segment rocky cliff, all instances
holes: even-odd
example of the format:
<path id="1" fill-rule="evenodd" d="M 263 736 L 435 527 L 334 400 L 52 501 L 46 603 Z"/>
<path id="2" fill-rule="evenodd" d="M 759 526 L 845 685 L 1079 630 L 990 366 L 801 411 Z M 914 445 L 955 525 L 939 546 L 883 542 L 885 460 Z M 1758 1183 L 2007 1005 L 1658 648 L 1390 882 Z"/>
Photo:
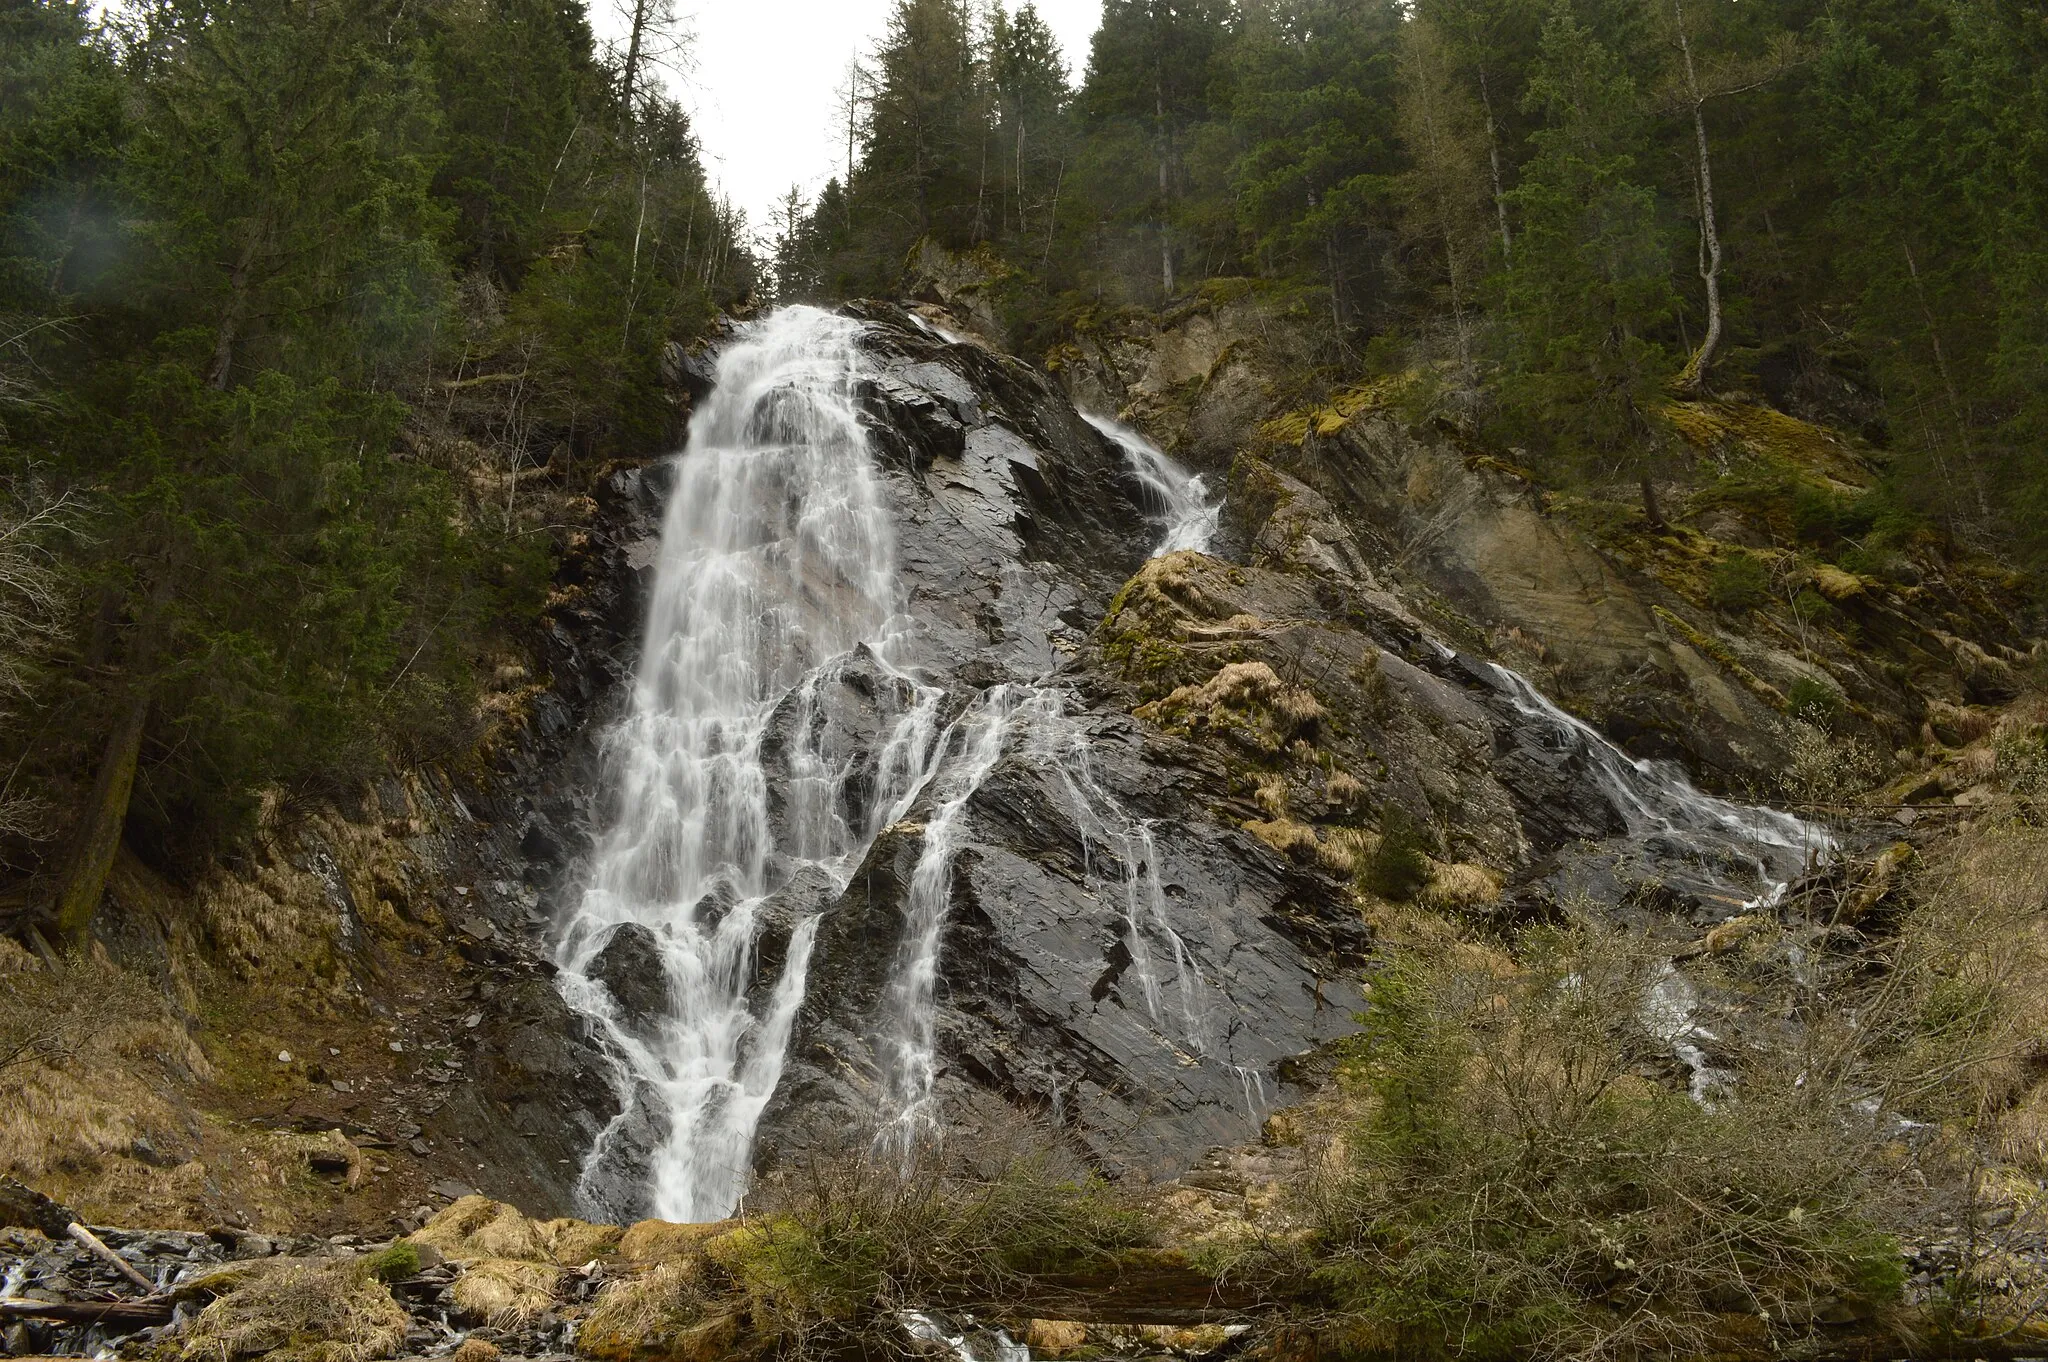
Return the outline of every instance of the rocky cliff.
<path id="1" fill-rule="evenodd" d="M 1476 922 L 1530 920 L 1592 905 L 1692 939 L 1832 854 L 1832 838 L 1703 795 L 1669 759 L 1726 788 L 1784 764 L 1787 697 L 1802 676 L 1834 688 L 1849 727 L 1916 769 L 1920 801 L 1965 793 L 1957 779 L 1923 774 L 1978 707 L 2012 694 L 2026 645 L 2018 605 L 2000 580 L 1930 555 L 1889 576 L 1807 577 L 1833 613 L 1801 634 L 1766 608 L 1734 617 L 1705 601 L 1699 565 L 1764 532 L 1726 506 L 1711 525 L 1629 537 L 1574 513 L 1441 413 L 1421 418 L 1386 384 L 1297 410 L 1242 312 L 1221 303 L 1055 355 L 1052 376 L 967 333 L 972 315 L 860 304 L 858 407 L 893 538 L 909 651 L 885 661 L 858 649 L 768 720 L 760 750 L 771 833 L 786 824 L 795 753 L 831 749 L 843 791 L 867 789 L 906 707 L 926 695 L 942 732 L 933 778 L 842 877 L 787 876 L 759 908 L 751 998 L 771 996 L 805 921 L 808 977 L 752 1153 L 770 1178 L 814 1150 L 870 1140 L 885 1117 L 895 984 L 935 821 L 950 829 L 933 981 L 931 1098 L 958 1137 L 1039 1120 L 1116 1177 L 1170 1178 L 1305 1095 L 1329 1043 L 1352 1032 L 1376 938 L 1414 905 Z M 629 705 L 675 466 L 659 461 L 601 477 L 549 601 L 535 675 L 504 678 L 499 735 L 480 766 L 385 781 L 353 807 L 280 813 L 250 860 L 193 889 L 124 869 L 95 929 L 114 963 L 163 982 L 178 1046 L 106 1059 L 150 1098 L 14 1150 L 15 1168 L 103 1216 L 174 1223 L 416 1220 L 473 1187 L 538 1211 L 641 1216 L 667 1112 L 623 1073 L 607 1030 L 563 1000 L 555 930 L 575 912 L 617 801 L 606 738 Z M 1079 412 L 1135 418 L 1227 495 L 1209 551 L 1154 555 L 1165 527 L 1128 450 Z M 590 971 L 613 1022 L 658 1031 L 671 998 L 659 946 L 620 928 Z M 1791 442 L 1845 485 L 1864 473 L 1850 448 L 1817 428 L 1730 405 L 1700 412 L 1701 437 L 1729 458 Z M 941 778 L 997 694 L 1020 714 L 970 788 Z M 669 357 L 670 379 L 702 403 L 717 380 L 717 348 Z M 35 1098 L 49 1112 L 94 1099 L 45 1076 Z M 1605 737 L 1543 700 L 1546 691 L 1597 721 Z"/>

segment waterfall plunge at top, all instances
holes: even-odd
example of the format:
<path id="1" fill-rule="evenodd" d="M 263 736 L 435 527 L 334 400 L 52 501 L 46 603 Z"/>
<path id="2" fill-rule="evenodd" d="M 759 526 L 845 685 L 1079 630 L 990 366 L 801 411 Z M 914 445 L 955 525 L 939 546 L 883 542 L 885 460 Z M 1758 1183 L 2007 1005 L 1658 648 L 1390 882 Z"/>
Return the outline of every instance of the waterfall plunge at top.
<path id="1" fill-rule="evenodd" d="M 1165 533 L 1152 555 L 1156 557 L 1182 550 L 1207 552 L 1219 523 L 1221 502 L 1211 504 L 1203 478 L 1190 474 L 1138 431 L 1111 419 L 1081 412 L 1089 424 L 1121 448 L 1142 489 L 1145 501 Z"/>
<path id="2" fill-rule="evenodd" d="M 608 741 L 618 806 L 596 849 L 592 878 L 559 949 L 564 989 L 574 1006 L 598 1019 L 619 1065 L 624 1111 L 593 1147 L 584 1187 L 626 1122 L 639 1117 L 660 1132 L 649 1170 L 652 1214 L 679 1222 L 717 1218 L 729 1212 L 745 1187 L 755 1126 L 780 1076 L 792 1020 L 802 997 L 816 919 L 794 927 L 781 976 L 763 998 L 753 986 L 761 901 L 803 871 L 821 871 L 841 886 L 879 829 L 900 815 L 925 780 L 936 734 L 939 692 L 909 681 L 891 663 L 909 627 L 900 612 L 891 525 L 854 402 L 858 323 L 814 309 L 790 308 L 749 326 L 718 358 L 716 387 L 693 419 L 688 451 L 678 464 L 630 713 Z M 771 821 L 762 737 L 779 702 L 812 694 L 820 675 L 863 643 L 899 683 L 907 701 L 872 766 L 856 772 L 811 724 L 799 723 L 787 763 L 789 798 Z M 616 929 L 628 923 L 648 930 L 658 944 L 670 1015 L 633 1026 L 592 970 Z M 849 817 L 847 794 L 858 789 L 866 809 Z"/>

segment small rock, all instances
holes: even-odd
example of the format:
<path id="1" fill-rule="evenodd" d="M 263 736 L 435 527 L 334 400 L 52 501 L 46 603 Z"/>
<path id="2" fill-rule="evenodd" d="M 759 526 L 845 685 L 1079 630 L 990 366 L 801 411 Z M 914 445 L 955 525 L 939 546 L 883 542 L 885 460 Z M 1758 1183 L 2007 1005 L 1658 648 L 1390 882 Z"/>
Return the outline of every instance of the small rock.
<path id="1" fill-rule="evenodd" d="M 409 1148 L 415 1155 L 424 1156 L 430 1152 L 430 1147 L 423 1139 L 413 1138 L 408 1143 Z"/>
<path id="2" fill-rule="evenodd" d="M 452 1201 L 479 1194 L 475 1190 L 464 1183 L 451 1179 L 443 1179 L 432 1184 L 430 1190 L 436 1195 Z"/>
<path id="3" fill-rule="evenodd" d="M 329 1046 L 328 1048 L 328 1052 L 331 1057 L 338 1057 L 342 1052 L 337 1048 Z"/>
<path id="4" fill-rule="evenodd" d="M 397 1041 L 393 1041 L 388 1044 L 388 1049 L 394 1053 L 404 1053 L 404 1043 Z"/>
<path id="5" fill-rule="evenodd" d="M 462 1023 L 465 1029 L 474 1029 L 480 1025 L 482 1018 L 482 1013 L 472 1013 L 465 1017 Z"/>
<path id="6" fill-rule="evenodd" d="M 287 1050 L 283 1050 L 278 1053 L 277 1060 L 280 1064 L 290 1064 L 292 1061 L 292 1054 Z"/>

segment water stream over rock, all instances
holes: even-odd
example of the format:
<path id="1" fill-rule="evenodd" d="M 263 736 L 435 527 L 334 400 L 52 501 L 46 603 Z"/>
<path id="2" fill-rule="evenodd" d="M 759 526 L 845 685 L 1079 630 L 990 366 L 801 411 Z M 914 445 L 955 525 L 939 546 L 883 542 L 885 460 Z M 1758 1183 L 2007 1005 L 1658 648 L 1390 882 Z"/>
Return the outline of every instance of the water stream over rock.
<path id="1" fill-rule="evenodd" d="M 796 307 L 742 326 L 718 354 L 672 479 L 627 711 L 604 741 L 604 803 L 583 889 L 562 911 L 559 985 L 612 1060 L 619 1113 L 594 1141 L 577 1190 L 589 1211 L 611 1219 L 709 1220 L 732 1212 L 760 1160 L 859 1137 L 900 1156 L 930 1138 L 1046 1112 L 1102 1166 L 1171 1175 L 1202 1149 L 1243 1139 L 1290 1091 L 1289 1062 L 1352 1030 L 1370 938 L 1346 886 L 1314 864 L 1274 854 L 1216 801 L 1235 778 L 1199 745 L 1176 744 L 1131 717 L 1087 651 L 1101 607 L 1148 557 L 1212 550 L 1222 513 L 1202 482 L 1134 430 L 1079 413 L 1037 373 L 882 304 L 849 316 Z M 1797 818 L 1704 795 L 1679 771 L 1632 760 L 1514 673 L 1461 657 L 1417 631 L 1411 665 L 1360 633 L 1324 634 L 1392 676 L 1382 727 L 1413 706 L 1440 717 L 1432 753 L 1427 780 L 1393 776 L 1379 799 L 1415 802 L 1451 765 L 1526 861 L 1599 839 L 1725 906 L 1766 903 L 1833 843 Z M 1220 619 L 1298 620 L 1337 608 L 1328 581 L 1241 565 L 1204 590 L 1251 593 L 1244 604 L 1202 603 Z M 1323 661 L 1312 675 L 1362 675 L 1363 661 Z M 1673 1043 L 1704 1032 L 1679 1016 Z"/>
<path id="2" fill-rule="evenodd" d="M 897 816 L 929 775 L 938 695 L 901 677 L 909 698 L 874 769 L 855 771 L 821 726 L 799 722 L 775 835 L 761 741 L 772 713 L 792 690 L 803 696 L 858 646 L 888 674 L 906 630 L 890 525 L 854 399 L 859 323 L 815 309 L 791 308 L 750 326 L 718 356 L 716 388 L 696 416 L 672 494 L 630 712 L 607 742 L 616 802 L 610 826 L 598 843 L 589 885 L 560 942 L 563 988 L 572 1003 L 599 1022 L 618 1065 L 623 1113 L 599 1139 L 584 1170 L 584 1197 L 603 1209 L 624 1209 L 633 1176 L 611 1166 L 622 1137 L 652 1138 L 647 1195 L 653 1214 L 684 1221 L 727 1214 L 745 1187 L 755 1125 L 780 1076 L 790 1023 L 802 995 L 815 921 L 793 931 L 779 978 L 761 996 L 755 954 L 762 900 L 805 869 L 843 881 L 879 828 Z"/>
<path id="3" fill-rule="evenodd" d="M 1113 419 L 1083 412 L 1083 419 L 1119 446 L 1144 492 L 1144 501 L 1165 532 L 1154 552 L 1155 557 L 1182 550 L 1209 552 L 1221 517 L 1221 501 L 1211 503 L 1203 477 L 1189 473 L 1141 433 Z"/>

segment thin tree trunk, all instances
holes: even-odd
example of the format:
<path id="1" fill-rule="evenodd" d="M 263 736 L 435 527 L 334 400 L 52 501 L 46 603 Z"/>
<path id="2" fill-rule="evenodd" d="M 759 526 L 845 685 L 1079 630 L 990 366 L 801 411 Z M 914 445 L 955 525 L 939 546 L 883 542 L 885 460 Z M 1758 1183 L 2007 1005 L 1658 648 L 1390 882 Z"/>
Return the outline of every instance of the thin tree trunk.
<path id="1" fill-rule="evenodd" d="M 634 0 L 628 50 L 622 73 L 621 131 L 631 128 L 633 119 L 633 98 L 651 0 Z"/>
<path id="2" fill-rule="evenodd" d="M 1048 217 L 1047 238 L 1041 261 L 1041 273 L 1046 269 L 1056 230 L 1057 218 L 1057 209 L 1063 184 L 1064 168 L 1064 156 L 1059 161 L 1056 176 L 1055 190 Z"/>
<path id="3" fill-rule="evenodd" d="M 1679 377 L 1677 387 L 1696 394 L 1705 391 L 1706 379 L 1723 333 L 1723 317 L 1720 287 L 1722 252 L 1718 235 L 1709 146 L 1704 120 L 1704 98 L 1699 87 L 1680 0 L 1673 2 L 1696 138 L 1698 162 L 1697 185 L 1700 218 L 1699 273 L 1705 285 L 1708 311 L 1706 331 L 1703 341 Z"/>
<path id="4" fill-rule="evenodd" d="M 1661 531 L 1667 528 L 1666 522 L 1662 515 L 1657 499 L 1653 480 L 1649 469 L 1646 465 L 1640 471 L 1640 489 L 1643 502 L 1647 527 L 1654 531 Z"/>
<path id="5" fill-rule="evenodd" d="M 980 148 L 980 163 L 978 173 L 976 207 L 972 242 L 978 244 L 983 240 L 985 221 L 985 205 L 987 181 L 988 137 L 985 131 L 979 140 Z"/>
<path id="6" fill-rule="evenodd" d="M 72 839 L 59 880 L 54 902 L 56 927 L 63 940 L 74 949 L 84 947 L 120 842 L 133 788 L 150 700 L 147 691 L 139 688 L 118 721 L 105 746 L 88 805 Z"/>
<path id="7" fill-rule="evenodd" d="M 1504 264 L 1512 264 L 1512 241 L 1506 204 L 1501 159 L 1495 121 L 1485 69 L 1483 64 L 1478 71 L 1482 103 L 1485 115 L 1494 202 L 1497 212 L 1499 232 L 1502 241 Z"/>
<path id="8" fill-rule="evenodd" d="M 1901 246 L 1909 268 L 1909 274 L 1929 335 L 1937 370 L 1950 402 L 1965 455 L 1973 454 L 1969 427 L 1960 395 L 1948 366 L 1934 315 L 1928 303 L 1925 291 L 1910 244 L 1902 241 Z M 1983 484 L 1973 457 L 1968 464 L 1981 515 L 1988 521 L 1990 514 Z"/>
<path id="9" fill-rule="evenodd" d="M 1158 177 L 1160 200 L 1159 230 L 1162 284 L 1162 301 L 1170 299 L 1174 293 L 1175 283 L 1169 222 L 1170 179 L 1169 174 L 1170 141 L 1163 98 L 1163 71 L 1155 65 L 1155 109 L 1158 126 Z"/>
<path id="10" fill-rule="evenodd" d="M 261 231 L 251 232 L 230 275 L 230 298 L 217 330 L 213 357 L 208 376 L 208 385 L 216 391 L 226 391 L 232 371 L 234 350 L 247 314 L 249 299 L 249 275 L 252 269 Z"/>

